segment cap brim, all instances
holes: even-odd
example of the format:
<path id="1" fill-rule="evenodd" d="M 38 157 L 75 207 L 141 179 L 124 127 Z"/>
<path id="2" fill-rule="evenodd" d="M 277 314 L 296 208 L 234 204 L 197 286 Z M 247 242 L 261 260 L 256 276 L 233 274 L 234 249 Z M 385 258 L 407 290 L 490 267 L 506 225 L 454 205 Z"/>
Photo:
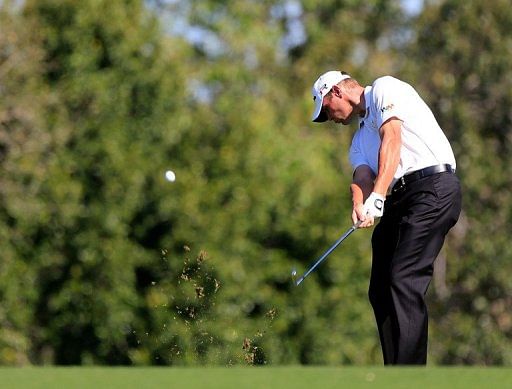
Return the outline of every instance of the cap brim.
<path id="1" fill-rule="evenodd" d="M 323 105 L 323 98 L 317 98 L 320 96 L 316 96 L 315 103 L 315 110 L 312 116 L 312 121 L 315 122 L 324 122 L 328 120 L 327 116 L 323 110 L 322 111 Z"/>
<path id="2" fill-rule="evenodd" d="M 313 120 L 313 122 L 318 122 L 316 123 L 325 122 L 329 119 L 328 118 L 326 114 L 322 109 L 316 119 Z"/>

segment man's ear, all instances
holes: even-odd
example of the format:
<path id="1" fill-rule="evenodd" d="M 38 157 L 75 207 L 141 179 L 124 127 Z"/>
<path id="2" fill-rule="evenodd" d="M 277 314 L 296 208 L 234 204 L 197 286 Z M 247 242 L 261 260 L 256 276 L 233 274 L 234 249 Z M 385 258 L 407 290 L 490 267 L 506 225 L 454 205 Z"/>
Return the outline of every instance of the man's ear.
<path id="1" fill-rule="evenodd" d="M 332 89 L 331 90 L 332 94 L 336 95 L 337 97 L 341 97 L 342 94 L 341 89 L 338 85 L 333 85 Z"/>

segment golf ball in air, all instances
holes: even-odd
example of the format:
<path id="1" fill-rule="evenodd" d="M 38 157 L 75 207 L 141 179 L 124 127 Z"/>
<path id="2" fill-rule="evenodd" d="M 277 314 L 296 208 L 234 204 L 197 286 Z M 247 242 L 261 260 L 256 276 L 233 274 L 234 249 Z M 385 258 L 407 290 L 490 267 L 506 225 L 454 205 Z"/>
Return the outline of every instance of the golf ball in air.
<path id="1" fill-rule="evenodd" d="M 167 181 L 172 182 L 174 182 L 176 178 L 175 173 L 171 170 L 167 170 L 165 173 L 165 177 Z"/>

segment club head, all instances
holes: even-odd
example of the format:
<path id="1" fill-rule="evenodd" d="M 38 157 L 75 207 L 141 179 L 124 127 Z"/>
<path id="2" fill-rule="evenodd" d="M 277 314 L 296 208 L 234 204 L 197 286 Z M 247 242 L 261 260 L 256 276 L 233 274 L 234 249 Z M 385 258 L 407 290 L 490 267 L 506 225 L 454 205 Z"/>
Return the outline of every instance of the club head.
<path id="1" fill-rule="evenodd" d="M 297 272 L 295 268 L 293 268 L 291 273 L 291 277 L 294 284 L 296 284 L 297 274 Z"/>
<path id="2" fill-rule="evenodd" d="M 298 279 L 297 278 L 297 272 L 295 268 L 294 268 L 291 273 L 292 280 L 295 286 L 297 286 L 303 281 L 305 277 L 303 276 Z"/>

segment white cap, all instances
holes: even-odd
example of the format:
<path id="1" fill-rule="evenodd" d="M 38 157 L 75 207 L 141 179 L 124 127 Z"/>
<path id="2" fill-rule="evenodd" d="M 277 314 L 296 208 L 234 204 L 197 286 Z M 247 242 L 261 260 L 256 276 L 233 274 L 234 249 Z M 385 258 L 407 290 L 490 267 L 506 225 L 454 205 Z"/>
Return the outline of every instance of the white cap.
<path id="1" fill-rule="evenodd" d="M 328 71 L 320 76 L 314 84 L 312 90 L 313 99 L 315 103 L 315 109 L 312 118 L 312 122 L 324 122 L 328 119 L 322 111 L 322 107 L 323 99 L 327 93 L 331 90 L 333 86 L 345 79 L 351 78 L 348 74 L 344 74 L 340 71 Z"/>

